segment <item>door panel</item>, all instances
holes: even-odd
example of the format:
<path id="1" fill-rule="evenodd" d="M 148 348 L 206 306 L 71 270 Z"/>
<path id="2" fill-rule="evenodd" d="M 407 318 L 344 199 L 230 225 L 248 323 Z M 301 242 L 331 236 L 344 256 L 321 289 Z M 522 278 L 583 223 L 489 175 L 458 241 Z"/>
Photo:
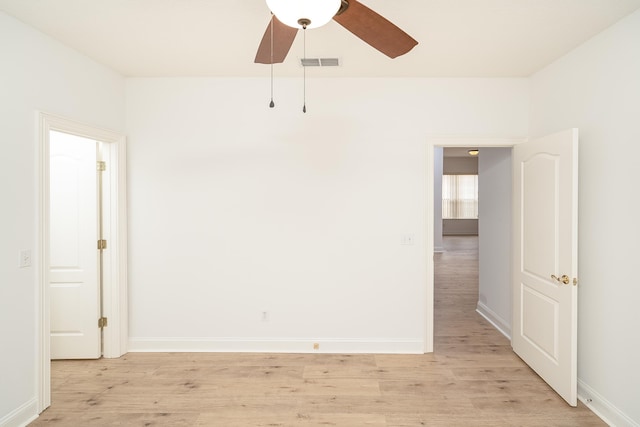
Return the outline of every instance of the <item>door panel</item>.
<path id="1" fill-rule="evenodd" d="M 558 323 L 558 302 L 535 290 L 534 288 L 523 285 L 522 292 L 522 334 L 525 339 L 553 361 L 557 361 L 558 356 L 557 339 L 558 333 L 557 329 Z"/>
<path id="2" fill-rule="evenodd" d="M 512 342 L 513 350 L 571 405 L 577 405 L 577 286 L 573 285 L 577 277 L 577 150 L 578 137 L 577 128 L 518 145 L 514 149 L 513 163 L 514 195 L 513 327 Z"/>
<path id="3" fill-rule="evenodd" d="M 524 238 L 522 242 L 524 272 L 544 279 L 548 276 L 547 272 L 556 270 L 557 250 L 557 236 L 556 227 L 558 220 L 558 203 L 557 190 L 555 184 L 558 180 L 557 171 L 558 158 L 543 154 L 537 154 L 522 162 L 522 184 L 523 190 L 522 197 L 523 201 L 522 220 Z"/>
<path id="4" fill-rule="evenodd" d="M 101 354 L 101 334 L 97 324 L 100 310 L 99 279 L 99 255 L 97 250 L 98 230 L 98 200 L 96 163 L 97 155 L 97 141 L 53 131 L 50 134 L 50 258 L 51 354 L 51 359 L 78 359 L 99 358 Z"/>

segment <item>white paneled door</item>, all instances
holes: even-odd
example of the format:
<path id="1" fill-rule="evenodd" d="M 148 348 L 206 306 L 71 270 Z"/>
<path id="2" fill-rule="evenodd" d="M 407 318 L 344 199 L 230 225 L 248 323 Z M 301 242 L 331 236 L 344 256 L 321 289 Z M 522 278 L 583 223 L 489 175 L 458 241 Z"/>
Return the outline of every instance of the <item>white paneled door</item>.
<path id="1" fill-rule="evenodd" d="M 577 405 L 577 246 L 578 132 L 576 128 L 515 146 L 513 154 L 514 190 L 513 328 L 512 343 L 514 351 L 572 406 Z"/>
<path id="2" fill-rule="evenodd" d="M 49 272 L 51 315 L 51 359 L 88 359 L 101 357 L 101 331 L 97 325 L 100 316 L 99 255 L 97 244 L 99 233 L 99 193 L 97 171 L 98 142 L 82 137 L 50 131 L 50 253 Z"/>

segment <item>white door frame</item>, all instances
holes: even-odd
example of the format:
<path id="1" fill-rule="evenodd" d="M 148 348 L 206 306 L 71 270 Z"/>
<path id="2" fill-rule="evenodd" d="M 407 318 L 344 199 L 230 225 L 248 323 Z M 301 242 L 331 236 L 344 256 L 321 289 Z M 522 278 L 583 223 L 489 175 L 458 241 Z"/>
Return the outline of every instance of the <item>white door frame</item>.
<path id="1" fill-rule="evenodd" d="M 430 353 L 434 351 L 434 256 L 434 223 L 433 219 L 434 205 L 434 148 L 438 146 L 445 147 L 512 147 L 528 140 L 521 137 L 509 137 L 503 138 L 470 136 L 470 137 L 441 135 L 427 137 L 427 155 L 426 210 L 427 215 L 426 234 L 426 287 L 425 312 L 426 320 L 423 324 L 425 328 L 424 341 L 424 353 Z"/>
<path id="2" fill-rule="evenodd" d="M 50 317 L 49 268 L 49 132 L 53 130 L 88 138 L 105 143 L 103 148 L 105 156 L 108 160 L 107 169 L 103 174 L 103 229 L 103 234 L 108 242 L 107 250 L 103 251 L 103 298 L 104 316 L 108 318 L 108 325 L 104 330 L 104 358 L 116 358 L 126 353 L 128 337 L 127 265 L 126 152 L 126 140 L 124 135 L 91 126 L 58 116 L 42 112 L 37 112 L 38 158 L 37 230 L 38 258 L 36 329 L 37 346 L 36 363 L 36 389 L 38 393 L 38 412 L 41 412 L 51 404 L 50 375 Z"/>

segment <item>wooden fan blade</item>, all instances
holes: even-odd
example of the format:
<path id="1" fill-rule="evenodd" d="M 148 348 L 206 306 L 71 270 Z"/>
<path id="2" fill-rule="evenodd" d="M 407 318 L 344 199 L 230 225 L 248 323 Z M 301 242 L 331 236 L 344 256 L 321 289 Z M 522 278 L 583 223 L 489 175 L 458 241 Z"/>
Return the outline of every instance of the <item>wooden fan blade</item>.
<path id="1" fill-rule="evenodd" d="M 285 59 L 292 45 L 298 30 L 288 26 L 279 21 L 274 15 L 268 25 L 258 49 L 255 59 L 255 63 L 269 64 L 274 63 L 282 63 Z M 272 23 L 273 25 L 273 59 L 271 55 L 271 47 Z"/>
<path id="2" fill-rule="evenodd" d="M 410 51 L 418 42 L 398 27 L 377 13 L 355 0 L 349 0 L 348 8 L 341 14 L 334 16 L 334 20 L 358 37 L 373 47 L 391 58 L 395 58 Z"/>

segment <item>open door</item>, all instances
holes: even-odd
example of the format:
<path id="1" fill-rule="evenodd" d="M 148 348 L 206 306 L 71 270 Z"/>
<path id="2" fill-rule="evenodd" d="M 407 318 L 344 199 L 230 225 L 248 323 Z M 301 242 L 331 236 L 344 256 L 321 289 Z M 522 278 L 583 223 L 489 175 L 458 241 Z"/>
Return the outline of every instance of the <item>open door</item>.
<path id="1" fill-rule="evenodd" d="M 536 140 L 516 145 L 513 152 L 514 231 L 513 262 L 513 322 L 512 345 L 514 351 L 572 406 L 577 406 L 577 260 L 578 152 L 578 129 L 571 129 Z"/>
<path id="2" fill-rule="evenodd" d="M 101 331 L 97 325 L 100 314 L 100 279 L 98 242 L 99 236 L 99 196 L 97 162 L 97 142 L 86 138 L 51 130 L 50 137 L 50 260 L 49 282 L 51 299 L 51 317 L 50 330 L 51 359 L 95 359 L 101 357 Z"/>

